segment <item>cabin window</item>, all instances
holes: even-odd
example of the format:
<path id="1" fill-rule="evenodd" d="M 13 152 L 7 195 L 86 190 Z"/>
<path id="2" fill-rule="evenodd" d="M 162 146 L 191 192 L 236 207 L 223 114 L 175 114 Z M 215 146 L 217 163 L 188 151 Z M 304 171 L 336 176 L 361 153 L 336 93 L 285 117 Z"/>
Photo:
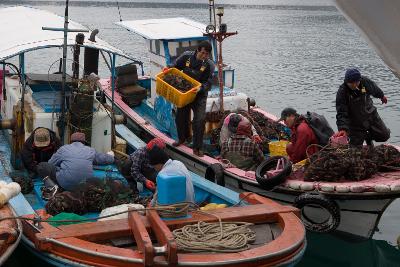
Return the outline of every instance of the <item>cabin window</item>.
<path id="1" fill-rule="evenodd" d="M 158 55 L 160 55 L 160 49 L 161 43 L 160 45 L 160 40 L 155 40 L 155 53 Z"/>

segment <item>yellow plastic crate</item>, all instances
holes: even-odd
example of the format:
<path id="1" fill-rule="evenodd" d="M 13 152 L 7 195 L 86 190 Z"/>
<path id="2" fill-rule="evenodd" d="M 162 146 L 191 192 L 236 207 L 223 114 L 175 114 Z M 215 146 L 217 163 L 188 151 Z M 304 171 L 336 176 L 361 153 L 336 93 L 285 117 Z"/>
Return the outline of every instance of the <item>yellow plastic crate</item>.
<path id="1" fill-rule="evenodd" d="M 156 93 L 161 96 L 162 96 L 168 101 L 180 108 L 185 106 L 193 102 L 199 89 L 200 89 L 201 83 L 200 83 L 186 74 L 179 70 L 175 68 L 170 68 L 166 73 L 162 72 L 156 75 Z M 164 81 L 163 79 L 166 74 L 178 75 L 191 82 L 194 86 L 193 88 L 184 93 L 175 88 Z"/>
<path id="2" fill-rule="evenodd" d="M 269 146 L 270 156 L 287 156 L 286 149 L 286 147 L 289 142 L 290 141 L 283 140 L 279 140 L 281 141 L 275 141 L 269 142 Z"/>

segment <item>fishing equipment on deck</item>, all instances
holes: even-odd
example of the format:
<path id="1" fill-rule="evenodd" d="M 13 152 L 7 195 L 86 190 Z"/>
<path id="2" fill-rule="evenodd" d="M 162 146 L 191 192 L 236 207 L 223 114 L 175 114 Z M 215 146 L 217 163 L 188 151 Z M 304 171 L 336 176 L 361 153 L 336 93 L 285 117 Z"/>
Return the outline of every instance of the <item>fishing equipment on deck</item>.
<path id="1" fill-rule="evenodd" d="M 53 215 L 62 212 L 72 212 L 78 214 L 82 214 L 88 212 L 99 212 L 105 208 L 130 203 L 136 203 L 146 206 L 149 201 L 149 198 L 141 198 L 137 193 L 132 191 L 127 185 L 122 184 L 122 182 L 108 178 L 104 179 L 92 178 L 80 187 L 79 191 L 71 192 L 66 191 L 57 194 L 46 203 L 46 210 L 48 213 Z"/>
<path id="2" fill-rule="evenodd" d="M 14 171 L 9 174 L 9 175 L 12 180 L 20 185 L 22 194 L 27 194 L 33 191 L 34 185 L 32 179 L 28 176 L 26 172 L 16 171 Z"/>
<path id="3" fill-rule="evenodd" d="M 360 181 L 368 178 L 380 169 L 391 169 L 400 167 L 400 153 L 395 147 L 388 145 L 380 145 L 376 147 L 362 147 L 362 148 L 343 146 L 339 147 L 326 146 L 318 152 L 314 154 L 309 158 L 310 162 L 305 171 L 305 180 L 310 181 L 338 181 L 345 178 L 351 180 Z"/>

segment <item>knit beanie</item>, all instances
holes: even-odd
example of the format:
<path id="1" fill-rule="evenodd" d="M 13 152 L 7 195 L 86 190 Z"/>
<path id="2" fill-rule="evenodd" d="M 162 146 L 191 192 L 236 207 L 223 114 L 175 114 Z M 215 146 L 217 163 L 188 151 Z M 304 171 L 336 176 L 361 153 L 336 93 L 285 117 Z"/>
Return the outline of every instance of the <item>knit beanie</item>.
<path id="1" fill-rule="evenodd" d="M 157 137 L 153 139 L 146 145 L 146 148 L 148 151 L 152 149 L 152 148 L 156 146 L 162 149 L 163 149 L 167 146 L 166 145 L 163 139 L 162 139 L 158 137 Z"/>
<path id="2" fill-rule="evenodd" d="M 154 146 L 153 148 L 148 151 L 149 161 L 149 162 L 151 165 L 164 164 L 169 160 L 169 156 L 167 154 L 164 149 L 159 148 L 158 146 Z"/>
<path id="3" fill-rule="evenodd" d="M 355 68 L 351 68 L 346 70 L 344 82 L 349 83 L 356 82 L 361 80 L 361 74 L 359 70 Z"/>

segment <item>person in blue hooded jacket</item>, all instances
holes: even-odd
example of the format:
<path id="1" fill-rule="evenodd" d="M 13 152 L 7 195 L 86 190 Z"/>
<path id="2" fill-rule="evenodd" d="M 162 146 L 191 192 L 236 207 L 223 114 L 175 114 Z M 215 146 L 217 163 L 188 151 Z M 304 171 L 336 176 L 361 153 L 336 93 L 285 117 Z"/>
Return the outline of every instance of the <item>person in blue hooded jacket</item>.
<path id="1" fill-rule="evenodd" d="M 103 165 L 112 164 L 114 161 L 114 156 L 109 154 L 96 152 L 94 148 L 87 146 L 85 134 L 81 132 L 76 132 L 71 135 L 71 144 L 64 145 L 58 149 L 56 153 L 52 156 L 48 162 L 43 162 L 39 164 L 37 170 L 40 177 L 44 178 L 44 183 L 51 186 L 52 182 L 59 186 L 64 190 L 73 191 L 77 189 L 80 184 L 86 182 L 87 179 L 93 177 L 93 165 Z"/>
<path id="2" fill-rule="evenodd" d="M 349 138 L 350 145 L 355 146 L 361 146 L 365 140 L 368 145 L 372 145 L 372 141 L 383 142 L 387 141 L 390 137 L 390 131 L 380 117 L 375 106 L 374 105 L 371 97 L 379 98 L 384 105 L 388 102 L 387 98 L 377 84 L 368 78 L 362 75 L 358 69 L 353 68 L 346 71 L 344 81 L 337 92 L 336 99 L 336 105 L 337 115 L 336 115 L 338 131 L 333 137 L 348 136 Z"/>

